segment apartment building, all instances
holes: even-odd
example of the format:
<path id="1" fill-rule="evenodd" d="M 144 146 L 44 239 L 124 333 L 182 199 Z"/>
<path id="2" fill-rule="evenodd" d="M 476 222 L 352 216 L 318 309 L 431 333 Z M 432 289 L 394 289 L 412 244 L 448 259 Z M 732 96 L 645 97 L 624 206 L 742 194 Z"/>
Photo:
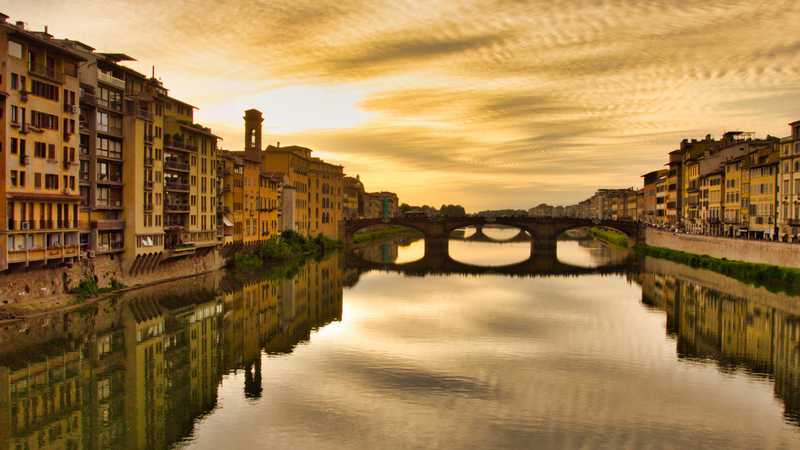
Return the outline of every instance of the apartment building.
<path id="1" fill-rule="evenodd" d="M 85 59 L 79 54 L 57 44 L 47 32 L 26 31 L 23 22 L 7 23 L 7 16 L 0 14 L 0 103 L 3 112 L 0 116 L 1 149 L 0 166 L 0 194 L 7 202 L 0 215 L 0 271 L 13 267 L 69 262 L 80 256 L 80 244 L 78 220 L 80 199 L 78 183 L 79 172 L 78 153 L 79 142 L 77 105 L 79 92 L 78 66 Z"/>
<path id="2" fill-rule="evenodd" d="M 164 246 L 171 253 L 167 256 L 180 256 L 217 245 L 217 235 L 216 231 L 217 217 L 216 209 L 217 203 L 217 142 L 219 138 L 207 127 L 194 123 L 194 106 L 169 96 L 164 96 L 164 171 L 163 175 L 164 195 Z"/>
<path id="3" fill-rule="evenodd" d="M 363 217 L 364 213 L 364 198 L 365 188 L 358 175 L 354 177 L 346 176 L 343 179 L 343 215 L 345 219 L 357 219 Z"/>
<path id="4" fill-rule="evenodd" d="M 750 162 L 749 175 L 750 181 L 749 186 L 750 190 L 749 209 L 749 235 L 754 238 L 767 239 L 777 239 L 777 224 L 776 217 L 778 193 L 778 179 L 779 153 L 777 147 L 766 147 L 749 153 Z"/>
<path id="5" fill-rule="evenodd" d="M 311 204 L 309 200 L 310 192 L 309 182 L 310 178 L 311 150 L 303 147 L 296 146 L 280 147 L 279 142 L 277 146 L 269 145 L 263 153 L 262 163 L 265 171 L 284 174 L 293 191 L 294 203 L 291 207 L 292 216 L 294 220 L 289 224 L 285 224 L 285 229 L 291 229 L 305 236 L 311 236 L 310 214 Z"/>
<path id="6" fill-rule="evenodd" d="M 661 169 L 642 174 L 643 182 L 643 186 L 642 193 L 643 197 L 642 206 L 639 219 L 647 223 L 652 224 L 658 223 L 658 212 L 659 198 L 662 206 L 663 206 L 664 198 L 663 192 L 659 191 L 659 181 L 661 181 L 661 187 L 663 191 L 664 181 L 667 175 L 668 169 Z M 661 209 L 663 215 L 663 207 Z"/>
<path id="7" fill-rule="evenodd" d="M 80 90 L 79 121 L 80 144 L 79 159 L 79 185 L 81 200 L 79 217 L 81 249 L 84 256 L 93 257 L 108 254 L 117 254 L 125 252 L 125 220 L 123 209 L 125 194 L 123 186 L 125 168 L 136 169 L 125 165 L 124 160 L 126 142 L 144 141 L 147 125 L 141 126 L 141 136 L 136 136 L 137 127 L 131 121 L 148 121 L 147 114 L 136 114 L 132 107 L 148 107 L 137 103 L 137 95 L 133 95 L 133 86 L 146 86 L 147 77 L 119 63 L 134 59 L 124 54 L 96 53 L 92 47 L 77 41 L 60 40 L 61 45 L 81 54 L 86 60 L 79 65 Z"/>
<path id="8" fill-rule="evenodd" d="M 779 212 L 778 216 L 779 236 L 781 240 L 795 242 L 800 241 L 800 121 L 796 121 L 789 124 L 790 128 L 790 136 L 782 138 L 780 144 L 779 187 Z"/>
<path id="9" fill-rule="evenodd" d="M 737 237 L 747 233 L 749 226 L 749 212 L 750 186 L 749 179 L 750 175 L 749 166 L 750 160 L 748 154 L 727 160 L 723 163 L 724 171 L 723 235 L 731 237 Z"/>
<path id="10" fill-rule="evenodd" d="M 719 168 L 704 175 L 700 178 L 699 213 L 700 219 L 704 233 L 712 235 L 723 235 L 723 226 L 722 222 L 724 209 L 724 200 L 723 196 L 724 190 L 723 184 L 724 178 L 724 168 Z"/>
<path id="11" fill-rule="evenodd" d="M 321 234 L 332 239 L 340 239 L 340 225 L 343 219 L 342 209 L 343 197 L 343 166 L 331 164 L 317 158 L 312 158 L 309 168 L 309 201 L 310 235 L 315 236 Z"/>

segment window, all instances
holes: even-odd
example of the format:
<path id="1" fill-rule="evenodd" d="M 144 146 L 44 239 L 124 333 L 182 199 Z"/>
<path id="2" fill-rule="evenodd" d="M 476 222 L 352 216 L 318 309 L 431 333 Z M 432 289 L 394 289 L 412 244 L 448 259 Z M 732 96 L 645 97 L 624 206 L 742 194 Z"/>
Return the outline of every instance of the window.
<path id="1" fill-rule="evenodd" d="M 19 59 L 22 59 L 22 45 L 14 41 L 9 40 L 8 43 L 8 55 Z"/>
<path id="2" fill-rule="evenodd" d="M 42 174 L 40 173 L 35 173 L 34 180 L 34 187 L 37 189 L 41 189 L 42 183 Z"/>
<path id="3" fill-rule="evenodd" d="M 11 107 L 11 113 L 10 120 L 12 124 L 17 124 L 20 122 L 19 111 L 17 106 L 13 105 Z"/>
<path id="4" fill-rule="evenodd" d="M 18 184 L 18 172 L 15 170 L 11 170 L 10 174 L 10 178 L 11 186 L 12 186 L 16 187 Z"/>
<path id="5" fill-rule="evenodd" d="M 18 142 L 17 138 L 13 138 L 12 136 L 10 143 L 11 142 L 10 152 L 13 154 L 17 154 L 18 152 Z"/>
<path id="6" fill-rule="evenodd" d="M 45 188 L 48 189 L 53 189 L 57 190 L 58 188 L 58 176 L 53 174 L 46 174 L 45 177 Z"/>
<path id="7" fill-rule="evenodd" d="M 118 141 L 103 137 L 97 137 L 97 155 L 101 157 L 111 158 L 118 159 L 122 159 L 122 143 Z"/>
<path id="8" fill-rule="evenodd" d="M 59 130 L 59 121 L 57 116 L 37 111 L 31 111 L 31 125 L 40 128 L 44 129 Z"/>
<path id="9" fill-rule="evenodd" d="M 57 86 L 34 79 L 31 84 L 31 94 L 40 97 L 55 101 L 59 101 L 59 89 Z"/>
<path id="10" fill-rule="evenodd" d="M 46 156 L 47 147 L 45 143 L 41 142 L 35 142 L 34 147 L 34 156 L 38 158 L 45 158 Z"/>
<path id="11" fill-rule="evenodd" d="M 19 78 L 17 73 L 11 73 L 11 89 L 19 89 Z"/>

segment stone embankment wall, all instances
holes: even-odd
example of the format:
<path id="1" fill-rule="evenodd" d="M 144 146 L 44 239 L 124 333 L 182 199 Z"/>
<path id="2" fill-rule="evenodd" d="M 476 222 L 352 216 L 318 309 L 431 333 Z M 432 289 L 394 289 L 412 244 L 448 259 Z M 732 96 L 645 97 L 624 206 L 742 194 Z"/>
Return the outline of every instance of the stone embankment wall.
<path id="1" fill-rule="evenodd" d="M 800 245 L 776 242 L 723 238 L 697 235 L 675 234 L 650 228 L 645 231 L 645 243 L 650 246 L 661 247 L 693 254 L 710 256 L 716 258 L 796 268 L 800 268 Z"/>
<path id="2" fill-rule="evenodd" d="M 101 287 L 109 286 L 114 279 L 129 287 L 145 285 L 220 269 L 225 266 L 225 261 L 218 251 L 212 251 L 203 256 L 194 256 L 161 262 L 154 271 L 135 275 L 125 274 L 121 266 L 120 258 L 104 255 L 90 260 L 78 262 L 68 266 L 53 268 L 18 269 L 0 274 L 0 305 L 12 305 L 29 301 L 67 294 L 70 289 L 76 286 L 87 276 L 96 276 Z"/>
<path id="3" fill-rule="evenodd" d="M 644 257 L 644 273 L 652 273 L 673 276 L 710 289 L 735 297 L 745 299 L 756 304 L 760 304 L 795 315 L 800 315 L 800 302 L 797 302 L 797 298 L 781 292 L 772 292 L 761 286 L 750 285 L 709 270 L 699 269 L 670 261 L 651 257 Z"/>

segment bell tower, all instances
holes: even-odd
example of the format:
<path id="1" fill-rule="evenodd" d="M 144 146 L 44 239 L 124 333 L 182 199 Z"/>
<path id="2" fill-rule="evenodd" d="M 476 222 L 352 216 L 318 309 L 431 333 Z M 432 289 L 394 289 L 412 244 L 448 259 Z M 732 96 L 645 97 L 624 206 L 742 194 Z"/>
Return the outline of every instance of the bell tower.
<path id="1" fill-rule="evenodd" d="M 247 109 L 244 117 L 245 125 L 245 151 L 249 153 L 254 151 L 259 152 L 262 150 L 262 129 L 263 117 L 261 111 L 254 109 Z"/>

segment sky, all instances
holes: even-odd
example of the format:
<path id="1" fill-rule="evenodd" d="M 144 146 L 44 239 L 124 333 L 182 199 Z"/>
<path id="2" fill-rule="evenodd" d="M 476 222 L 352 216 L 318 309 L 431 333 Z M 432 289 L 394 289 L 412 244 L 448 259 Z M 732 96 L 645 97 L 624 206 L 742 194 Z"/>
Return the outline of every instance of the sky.
<path id="1" fill-rule="evenodd" d="M 222 147 L 235 151 L 243 147 L 243 110 L 256 107 L 265 114 L 264 142 L 311 147 L 319 157 L 344 165 L 347 174 L 359 174 L 368 191 L 396 191 L 404 203 L 425 204 L 459 203 L 471 210 L 531 207 L 539 203 L 570 204 L 588 197 L 596 188 L 641 186 L 640 174 L 661 167 L 681 139 L 720 135 L 727 130 L 755 131 L 758 135 L 788 136 L 788 123 L 800 117 L 800 2 L 784 0 L 532 0 L 436 1 L 296 0 L 232 1 L 228 0 L 5 0 L 0 11 L 36 30 L 47 26 L 54 37 L 76 39 L 105 52 L 124 52 L 138 60 L 129 65 L 149 75 L 152 66 L 172 95 L 197 106 L 196 119 L 223 137 Z"/>

